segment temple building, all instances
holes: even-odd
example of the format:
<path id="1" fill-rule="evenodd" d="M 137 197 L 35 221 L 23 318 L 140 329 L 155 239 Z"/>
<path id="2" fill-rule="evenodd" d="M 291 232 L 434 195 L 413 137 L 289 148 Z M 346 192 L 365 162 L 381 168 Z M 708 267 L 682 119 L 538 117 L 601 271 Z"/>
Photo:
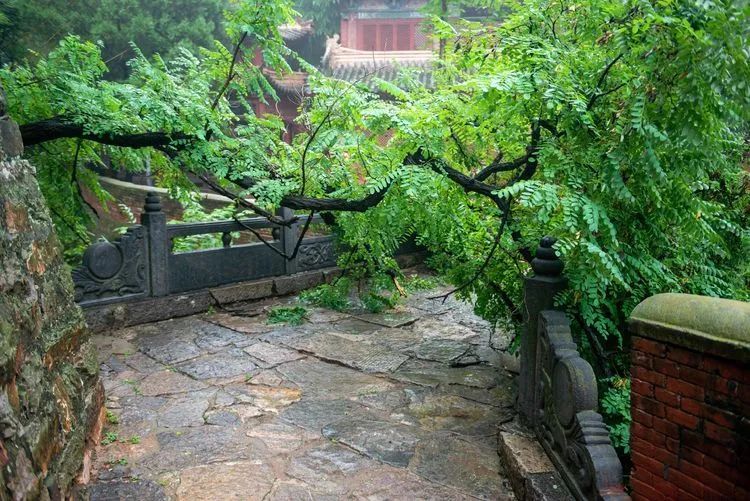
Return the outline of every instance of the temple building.
<path id="1" fill-rule="evenodd" d="M 261 53 L 256 53 L 254 64 L 262 68 L 262 72 L 276 92 L 279 101 L 268 99 L 266 104 L 259 99 L 254 99 L 252 104 L 256 115 L 273 114 L 280 116 L 285 124 L 284 141 L 291 142 L 295 135 L 305 129 L 295 121 L 299 113 L 299 109 L 305 98 L 310 95 L 307 83 L 307 73 L 300 70 L 298 62 L 293 59 L 287 60 L 293 71 L 282 75 L 265 66 Z M 310 61 L 315 53 L 315 47 L 311 47 L 311 40 L 313 32 L 313 26 L 311 21 L 301 21 L 294 24 L 279 27 L 279 31 L 286 45 L 306 60 Z"/>
<path id="2" fill-rule="evenodd" d="M 425 15 L 419 10 L 426 4 L 425 0 L 343 0 L 339 34 L 327 39 L 324 55 L 320 57 L 323 48 L 314 46 L 314 27 L 309 20 L 279 27 L 280 33 L 288 47 L 312 64 L 319 66 L 324 73 L 336 79 L 366 84 L 374 78 L 393 81 L 403 68 L 415 70 L 420 82 L 431 85 L 431 66 L 436 57 L 436 49 L 424 30 Z M 284 139 L 290 142 L 304 128 L 295 121 L 305 98 L 310 96 L 306 73 L 302 71 L 295 60 L 289 60 L 292 72 L 281 75 L 266 67 L 260 54 L 256 54 L 254 64 L 260 67 L 278 95 L 278 101 L 270 100 L 266 104 L 258 99 L 253 99 L 253 109 L 257 115 L 272 114 L 280 116 L 285 124 Z"/>
<path id="3" fill-rule="evenodd" d="M 424 31 L 425 16 L 420 10 L 425 4 L 425 0 L 350 0 L 347 7 L 343 8 L 339 36 L 335 36 L 328 40 L 325 54 L 323 58 L 323 70 L 334 78 L 352 82 L 362 81 L 374 77 L 389 81 L 394 79 L 401 68 L 415 68 L 421 81 L 426 84 L 430 83 L 430 68 L 436 54 L 432 42 Z"/>
<path id="4" fill-rule="evenodd" d="M 419 10 L 426 2 L 422 0 L 391 0 L 382 1 L 367 0 L 363 1 L 350 1 L 348 7 L 343 9 L 340 30 L 341 46 L 363 51 L 413 51 L 427 48 L 428 42 L 421 29 L 420 25 L 424 20 L 424 16 Z"/>

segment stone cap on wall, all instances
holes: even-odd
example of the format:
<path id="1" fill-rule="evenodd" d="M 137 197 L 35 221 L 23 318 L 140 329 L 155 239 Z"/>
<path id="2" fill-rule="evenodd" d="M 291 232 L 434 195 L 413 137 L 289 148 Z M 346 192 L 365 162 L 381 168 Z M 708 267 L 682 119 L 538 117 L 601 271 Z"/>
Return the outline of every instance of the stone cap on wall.
<path id="1" fill-rule="evenodd" d="M 630 331 L 634 334 L 702 352 L 707 352 L 718 356 L 750 363 L 750 303 L 740 301 L 695 295 L 671 293 L 654 295 L 640 303 L 633 311 L 628 321 Z"/>

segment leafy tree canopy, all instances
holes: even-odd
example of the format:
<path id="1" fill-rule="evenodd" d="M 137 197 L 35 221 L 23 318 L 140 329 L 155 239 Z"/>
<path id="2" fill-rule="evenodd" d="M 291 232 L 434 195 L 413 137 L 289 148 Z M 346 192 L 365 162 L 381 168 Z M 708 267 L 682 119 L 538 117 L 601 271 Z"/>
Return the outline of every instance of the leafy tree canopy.
<path id="1" fill-rule="evenodd" d="M 53 211 L 75 206 L 76 192 L 51 188 L 95 181 L 82 160 L 97 161 L 104 151 L 127 159 L 136 170 L 147 156 L 160 179 L 175 195 L 190 196 L 186 171 L 202 176 L 220 192 L 268 217 L 279 204 L 295 209 L 335 213 L 336 225 L 351 250 L 341 263 L 374 274 L 395 266 L 389 253 L 411 233 L 434 253 L 433 261 L 457 286 L 459 294 L 476 299 L 479 312 L 490 318 L 520 320 L 522 278 L 541 236 L 557 236 L 556 251 L 565 260 L 570 287 L 558 300 L 568 309 L 600 375 L 622 375 L 620 355 L 626 346 L 624 320 L 637 303 L 653 293 L 673 291 L 750 299 L 750 233 L 747 171 L 742 168 L 750 115 L 750 8 L 747 1 L 639 0 L 529 0 L 518 5 L 500 27 L 433 19 L 445 43 L 444 59 L 434 68 L 434 88 L 426 88 L 408 71 L 396 83 L 377 82 L 384 101 L 363 82 L 352 84 L 325 78 L 310 68 L 313 92 L 300 119 L 311 131 L 284 145 L 277 117 L 255 117 L 248 108 L 239 117 L 229 105 L 229 96 L 240 103 L 250 96 L 275 95 L 256 68 L 244 62 L 258 49 L 270 64 L 284 71 L 286 52 L 275 28 L 297 15 L 285 0 L 238 2 L 228 14 L 227 32 L 236 49 L 227 49 L 219 44 L 194 54 L 182 50 L 172 61 L 139 55 L 131 62 L 132 76 L 127 83 L 105 82 L 100 46 L 71 37 L 38 63 L 2 70 L 0 76 L 28 146 Z M 627 426 L 620 426 L 616 442 L 627 444 Z"/>
<path id="2" fill-rule="evenodd" d="M 194 52 L 200 47 L 211 46 L 214 39 L 225 38 L 222 13 L 228 4 L 228 0 L 0 0 L 0 21 L 4 16 L 8 21 L 4 26 L 0 22 L 0 62 L 18 61 L 28 57 L 35 59 L 35 54 L 45 55 L 70 33 L 80 35 L 84 40 L 103 41 L 102 56 L 107 63 L 110 78 L 121 79 L 127 75 L 127 62 L 136 55 L 130 44 L 135 44 L 141 52 L 149 56 L 158 52 L 166 56 L 175 55 L 180 48 L 186 48 Z"/>

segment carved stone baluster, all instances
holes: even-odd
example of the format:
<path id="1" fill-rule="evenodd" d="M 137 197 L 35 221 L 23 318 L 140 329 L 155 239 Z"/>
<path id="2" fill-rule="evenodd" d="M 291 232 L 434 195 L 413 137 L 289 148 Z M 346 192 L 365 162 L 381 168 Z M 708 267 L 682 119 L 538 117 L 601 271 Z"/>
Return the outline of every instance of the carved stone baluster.
<path id="1" fill-rule="evenodd" d="M 162 208 L 158 194 L 150 191 L 146 197 L 144 212 L 141 216 L 141 222 L 146 228 L 147 232 L 150 285 L 151 296 L 163 296 L 169 294 L 168 275 L 168 262 L 170 250 L 170 241 L 167 234 L 166 221 L 166 214 L 162 212 Z"/>
<path id="2" fill-rule="evenodd" d="M 229 248 L 231 245 L 232 241 L 232 237 L 231 232 L 226 231 L 222 233 L 222 238 L 221 236 L 222 243 L 224 248 Z"/>
<path id="3" fill-rule="evenodd" d="M 630 499 L 624 491 L 622 480 L 622 466 L 609 438 L 609 432 L 600 414 L 596 412 L 598 404 L 597 380 L 591 365 L 580 356 L 571 334 L 569 321 L 563 312 L 548 310 L 539 314 L 538 379 L 539 391 L 537 400 L 538 412 L 535 429 L 540 441 L 576 499 L 618 501 Z"/>
<path id="4" fill-rule="evenodd" d="M 527 425 L 533 427 L 536 421 L 536 417 L 539 369 L 537 357 L 538 331 L 538 318 L 541 311 L 545 310 L 554 309 L 554 296 L 565 288 L 566 280 L 562 275 L 564 265 L 562 261 L 558 259 L 552 246 L 555 242 L 555 238 L 545 237 L 541 241 L 534 260 L 532 262 L 533 275 L 525 279 L 525 326 L 521 346 L 521 360 L 518 403 L 521 420 Z"/>
<path id="5" fill-rule="evenodd" d="M 281 227 L 281 232 L 280 237 L 283 252 L 288 256 L 292 254 L 296 245 L 299 229 L 299 224 L 295 223 L 288 227 Z M 286 274 L 292 274 L 297 272 L 297 259 L 291 260 L 286 259 L 285 262 L 285 268 Z M 285 219 L 289 219 L 294 216 L 294 210 L 285 207 L 281 207 L 279 211 L 280 216 Z"/>

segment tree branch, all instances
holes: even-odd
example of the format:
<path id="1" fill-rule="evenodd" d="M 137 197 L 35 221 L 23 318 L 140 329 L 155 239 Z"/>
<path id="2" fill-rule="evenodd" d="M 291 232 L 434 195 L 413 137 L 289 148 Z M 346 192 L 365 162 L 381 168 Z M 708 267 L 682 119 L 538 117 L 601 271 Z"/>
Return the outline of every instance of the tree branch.
<path id="1" fill-rule="evenodd" d="M 192 137 L 181 133 L 149 132 L 133 134 L 118 134 L 110 133 L 94 134 L 86 132 L 83 126 L 74 123 L 65 117 L 55 117 L 30 123 L 19 126 L 24 146 L 31 146 L 58 139 L 71 138 L 77 138 L 114 146 L 133 148 L 140 148 L 151 147 L 165 151 L 172 151 L 177 148 L 172 144 L 177 141 L 192 140 Z"/>
<path id="2" fill-rule="evenodd" d="M 476 180 L 483 181 L 492 175 L 499 172 L 506 172 L 514 170 L 524 165 L 529 159 L 532 154 L 528 152 L 524 155 L 510 162 L 499 162 L 499 157 L 495 159 L 492 163 L 480 171 L 474 178 Z"/>
<path id="3" fill-rule="evenodd" d="M 545 125 L 541 124 L 542 120 L 538 120 L 532 127 L 530 142 L 526 149 L 526 154 L 510 162 L 499 162 L 500 156 L 488 166 L 481 170 L 473 179 L 481 181 L 498 172 L 509 172 L 526 165 L 523 173 L 518 178 L 529 179 L 536 169 L 536 157 L 541 136 L 541 127 L 547 128 L 551 126 L 555 130 L 554 126 L 545 120 Z M 530 172 L 525 172 L 531 168 Z"/>
<path id="4" fill-rule="evenodd" d="M 620 53 L 604 68 L 600 75 L 596 85 L 587 105 L 587 110 L 591 110 L 595 103 L 598 98 L 602 96 L 598 91 L 601 86 L 612 68 L 624 55 L 624 53 Z"/>
<path id="5" fill-rule="evenodd" d="M 234 70 L 239 52 L 248 34 L 246 31 L 244 31 L 234 49 L 227 77 L 214 100 L 211 106 L 211 110 L 214 110 L 218 105 L 222 96 L 226 91 L 234 77 Z"/>
<path id="6" fill-rule="evenodd" d="M 482 264 L 472 276 L 471 278 L 447 293 L 442 295 L 431 297 L 428 299 L 437 299 L 442 298 L 444 303 L 449 296 L 464 289 L 473 283 L 482 275 L 494 256 L 499 246 L 510 216 L 510 199 L 503 199 L 507 204 L 504 210 L 502 221 L 490 250 Z"/>
<path id="7" fill-rule="evenodd" d="M 216 193 L 231 199 L 235 201 L 239 204 L 255 212 L 259 215 L 266 218 L 271 222 L 283 226 L 289 226 L 298 220 L 296 216 L 287 220 L 279 217 L 271 212 L 256 204 L 224 188 L 204 174 L 198 177 L 204 182 Z"/>
<path id="8" fill-rule="evenodd" d="M 317 198 L 293 195 L 288 195 L 282 198 L 281 205 L 292 209 L 301 209 L 314 210 L 315 212 L 328 211 L 363 212 L 370 208 L 375 206 L 383 200 L 392 183 L 388 183 L 384 188 L 373 193 L 359 200 L 351 200 L 339 198 Z"/>

